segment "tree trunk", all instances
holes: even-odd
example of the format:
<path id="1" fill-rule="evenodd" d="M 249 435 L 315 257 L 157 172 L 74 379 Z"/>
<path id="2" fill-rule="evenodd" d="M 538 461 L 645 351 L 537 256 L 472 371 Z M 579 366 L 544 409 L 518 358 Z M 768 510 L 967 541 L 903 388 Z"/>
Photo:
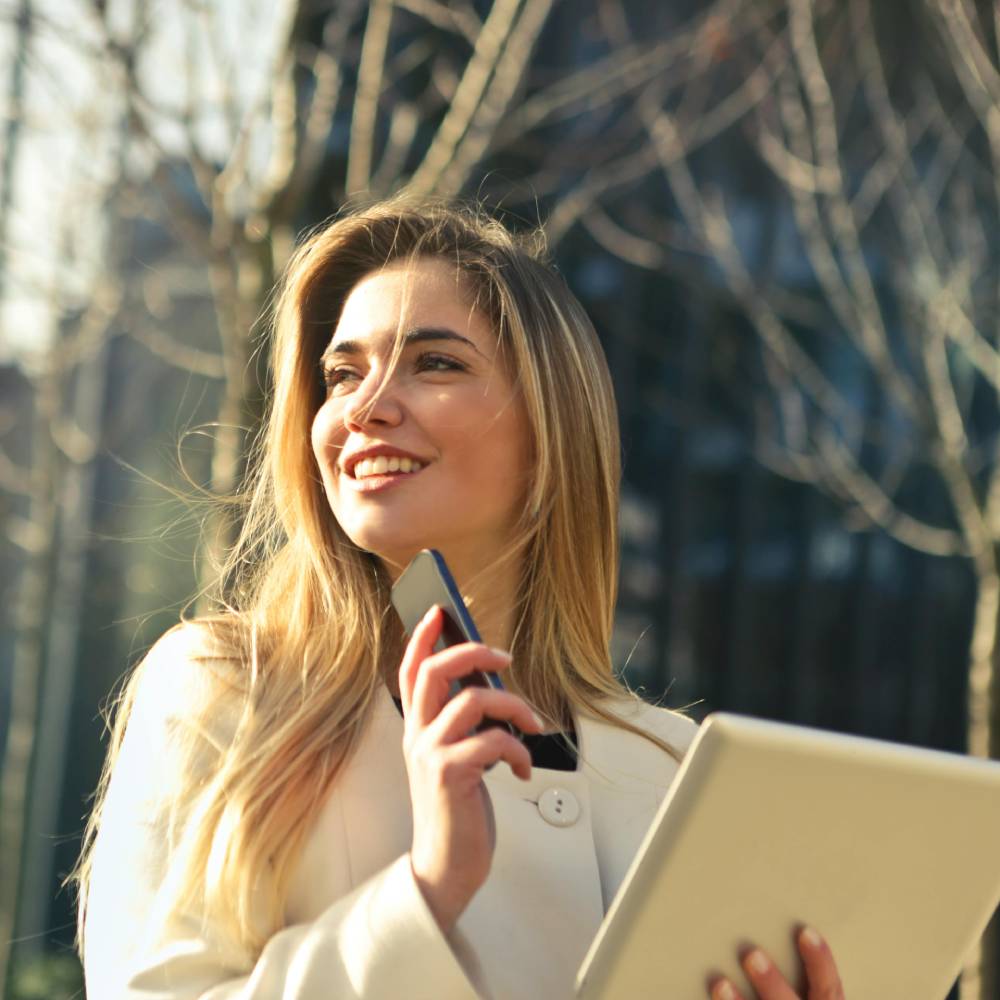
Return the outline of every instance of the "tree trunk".
<path id="1" fill-rule="evenodd" d="M 30 506 L 29 520 L 40 528 L 37 537 L 41 545 L 25 562 L 20 581 L 18 607 L 15 612 L 15 640 L 12 673 L 10 716 L 6 733 L 0 735 L 0 868 L 0 996 L 5 993 L 18 885 L 22 836 L 22 819 L 32 741 L 43 624 L 48 560 L 50 554 L 52 505 L 48 495 L 41 494 L 35 489 Z M 21 0 L 16 16 L 17 34 L 14 40 L 7 97 L 7 114 L 4 130 L 3 154 L 0 158 L 0 295 L 3 290 L 18 141 L 21 124 L 25 73 L 31 21 L 30 0 Z"/>
<path id="2" fill-rule="evenodd" d="M 49 926 L 49 905 L 57 889 L 56 846 L 67 831 L 59 829 L 60 805 L 62 800 L 76 676 L 79 663 L 79 638 L 86 597 L 86 566 L 90 546 L 96 470 L 95 459 L 100 433 L 108 363 L 108 343 L 106 338 L 93 357 L 82 361 L 75 373 L 71 417 L 81 436 L 81 452 L 66 463 L 60 485 L 55 537 L 58 544 L 52 560 L 48 627 L 37 713 L 37 732 L 45 736 L 35 740 L 21 872 L 23 890 L 18 899 L 16 933 L 28 953 L 44 950 Z"/>
<path id="3" fill-rule="evenodd" d="M 980 757 L 998 757 L 998 730 L 995 717 L 995 664 L 997 657 L 998 614 L 1000 610 L 1000 574 L 997 570 L 993 552 L 988 557 L 976 561 L 976 600 L 971 642 L 968 690 L 968 723 L 967 746 L 970 754 Z M 961 979 L 960 1000 L 991 1000 L 998 995 L 997 952 L 1000 945 L 1000 925 L 994 916 L 980 941 L 968 957 Z"/>
<path id="4" fill-rule="evenodd" d="M 224 243 L 212 267 L 212 292 L 225 368 L 225 378 L 211 463 L 210 488 L 214 499 L 234 498 L 241 488 L 246 468 L 247 448 L 262 416 L 262 404 L 255 396 L 255 388 L 264 383 L 267 347 L 262 346 L 251 355 L 250 345 L 255 324 L 259 322 L 276 267 L 265 239 L 253 244 L 237 236 L 231 248 L 226 243 L 232 220 L 217 219 L 214 237 Z M 205 521 L 197 568 L 199 599 L 195 608 L 200 614 L 209 611 L 208 593 L 213 590 L 222 564 L 238 533 L 239 525 L 233 515 L 240 512 L 234 504 L 228 511 L 220 505 L 211 508 Z M 225 211 L 220 202 L 218 211 Z"/>
<path id="5" fill-rule="evenodd" d="M 55 392 L 54 379 L 44 375 L 36 393 L 32 440 L 32 497 L 29 511 L 31 552 L 22 571 L 14 617 L 15 639 L 12 673 L 10 716 L 0 778 L 0 996 L 4 993 L 9 974 L 17 903 L 22 886 L 37 890 L 23 879 L 22 861 L 25 842 L 26 812 L 30 774 L 36 738 L 45 645 L 45 626 L 49 619 L 52 563 L 55 544 L 56 512 L 55 495 L 59 469 L 59 455 L 50 436 L 47 407 Z"/>

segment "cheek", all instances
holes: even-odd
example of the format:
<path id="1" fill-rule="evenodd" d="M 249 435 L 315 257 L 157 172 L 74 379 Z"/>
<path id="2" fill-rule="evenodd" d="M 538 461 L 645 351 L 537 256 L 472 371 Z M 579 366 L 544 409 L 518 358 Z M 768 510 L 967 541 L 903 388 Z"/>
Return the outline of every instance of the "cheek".
<path id="1" fill-rule="evenodd" d="M 320 407 L 313 420 L 311 428 L 311 442 L 312 450 L 321 470 L 325 471 L 332 468 L 336 461 L 337 451 L 336 430 L 338 422 L 331 406 L 327 404 Z"/>
<path id="2" fill-rule="evenodd" d="M 508 410 L 502 413 L 486 434 L 478 435 L 472 445 L 484 480 L 491 482 L 493 488 L 499 491 L 498 499 L 510 500 L 511 492 L 519 497 L 523 496 L 530 473 L 532 448 L 526 422 L 522 414 Z"/>

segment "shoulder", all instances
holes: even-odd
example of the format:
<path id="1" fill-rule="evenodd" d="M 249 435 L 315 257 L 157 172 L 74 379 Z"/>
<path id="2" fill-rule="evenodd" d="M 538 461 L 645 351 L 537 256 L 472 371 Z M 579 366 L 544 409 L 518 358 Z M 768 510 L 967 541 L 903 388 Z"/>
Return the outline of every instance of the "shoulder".
<path id="1" fill-rule="evenodd" d="M 578 716 L 581 758 L 595 786 L 614 788 L 616 795 L 652 795 L 657 802 L 672 781 L 697 732 L 697 723 L 680 713 L 652 705 L 627 692 L 623 696 L 605 700 L 600 706 L 599 715 L 589 713 Z"/>
<path id="2" fill-rule="evenodd" d="M 159 751 L 166 751 L 179 741 L 187 745 L 189 750 L 195 747 L 223 749 L 235 731 L 243 700 L 242 690 L 245 674 L 237 645 L 231 637 L 234 633 L 209 621 L 180 622 L 159 638 L 140 661 L 126 687 L 120 710 L 126 712 L 133 743 L 138 739 Z"/>
<path id="3" fill-rule="evenodd" d="M 224 674 L 234 665 L 241 661 L 240 647 L 237 624 L 220 617 L 181 621 L 166 631 L 149 649 L 140 662 L 140 668 L 156 670 L 183 669 L 185 665 L 202 664 L 214 669 L 216 674 Z"/>
<path id="4" fill-rule="evenodd" d="M 639 707 L 637 711 L 641 719 L 640 726 L 657 736 L 675 749 L 683 756 L 692 744 L 697 733 L 699 726 L 695 720 L 679 711 L 652 704 L 636 699 Z"/>
<path id="5" fill-rule="evenodd" d="M 193 620 L 179 623 L 162 635 L 143 656 L 136 668 L 134 681 L 144 700 L 158 707 L 161 712 L 186 711 L 212 700 L 220 693 L 241 686 L 242 660 L 232 629 L 207 620 Z"/>
<path id="6" fill-rule="evenodd" d="M 622 696 L 606 700 L 600 707 L 602 718 L 580 715 L 579 744 L 582 769 L 587 781 L 595 817 L 601 817 L 603 836 L 616 843 L 627 843 L 627 863 L 673 782 L 697 731 L 697 723 L 680 713 L 652 705 L 627 692 Z"/>
<path id="7" fill-rule="evenodd" d="M 620 698 L 608 701 L 607 706 L 610 714 L 626 726 L 630 726 L 658 739 L 668 746 L 681 758 L 686 754 L 698 731 L 698 723 L 679 711 L 652 704 L 635 695 L 626 695 Z"/>

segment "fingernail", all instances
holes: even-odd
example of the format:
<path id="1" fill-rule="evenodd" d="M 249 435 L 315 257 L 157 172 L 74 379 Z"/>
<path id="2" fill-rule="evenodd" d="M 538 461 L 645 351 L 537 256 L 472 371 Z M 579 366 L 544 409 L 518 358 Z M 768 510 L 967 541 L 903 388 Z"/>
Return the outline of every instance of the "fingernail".
<path id="1" fill-rule="evenodd" d="M 819 949 L 822 945 L 822 937 L 812 928 L 807 926 L 802 929 L 800 936 L 801 940 L 809 947 L 813 949 Z"/>
<path id="2" fill-rule="evenodd" d="M 714 990 L 714 1000 L 735 1000 L 736 995 L 733 986 L 726 980 L 721 980 L 716 986 Z"/>
<path id="3" fill-rule="evenodd" d="M 437 613 L 438 609 L 438 605 L 434 604 L 425 613 L 422 620 L 426 621 L 432 618 Z"/>
<path id="4" fill-rule="evenodd" d="M 532 711 L 532 718 L 535 724 L 539 729 L 543 729 L 545 724 L 538 714 Z"/>
<path id="5" fill-rule="evenodd" d="M 501 657 L 505 660 L 509 662 L 512 660 L 512 656 L 509 652 L 495 647 L 491 647 L 491 651 L 495 654 Z"/>
<path id="6" fill-rule="evenodd" d="M 752 971 L 758 974 L 763 974 L 767 972 L 770 966 L 770 962 L 763 952 L 756 948 L 748 957 L 747 963 Z"/>

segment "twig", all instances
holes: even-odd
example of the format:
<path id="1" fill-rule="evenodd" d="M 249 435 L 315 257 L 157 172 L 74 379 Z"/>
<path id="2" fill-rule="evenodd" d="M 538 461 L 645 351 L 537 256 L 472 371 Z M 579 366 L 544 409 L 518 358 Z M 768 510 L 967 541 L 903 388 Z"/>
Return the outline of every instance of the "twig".
<path id="1" fill-rule="evenodd" d="M 366 191 L 372 172 L 374 135 L 378 116 L 378 102 L 382 87 L 386 53 L 391 28 L 393 4 L 391 0 L 371 0 L 368 6 L 368 13 L 358 72 L 358 81 L 352 116 L 351 134 L 347 168 L 346 192 L 348 196 Z"/>

